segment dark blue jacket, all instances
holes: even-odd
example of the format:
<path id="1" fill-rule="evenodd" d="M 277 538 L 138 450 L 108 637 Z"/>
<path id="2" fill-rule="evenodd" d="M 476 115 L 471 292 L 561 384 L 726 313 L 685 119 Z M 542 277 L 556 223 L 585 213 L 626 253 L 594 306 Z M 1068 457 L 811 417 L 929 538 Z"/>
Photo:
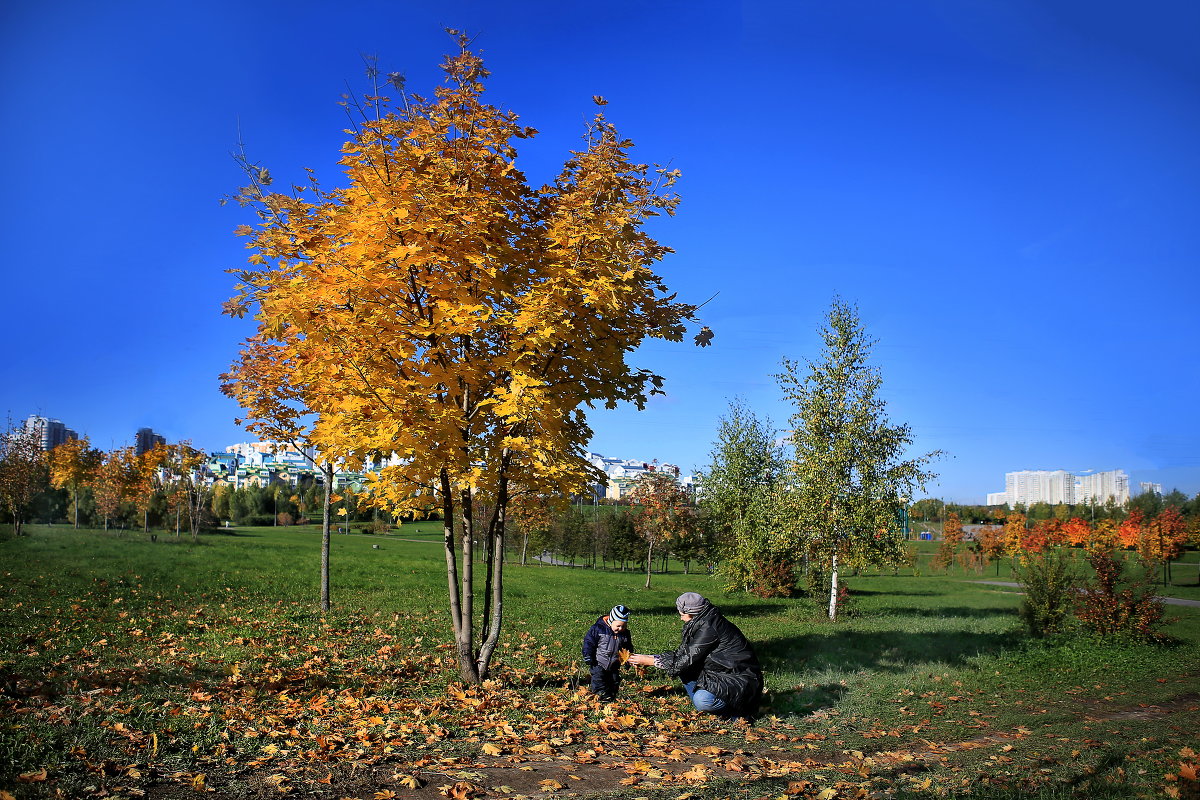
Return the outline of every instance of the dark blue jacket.
<path id="1" fill-rule="evenodd" d="M 628 626 L 617 634 L 602 615 L 585 635 L 583 640 L 582 651 L 584 661 L 590 666 L 600 665 L 604 670 L 620 665 L 619 652 L 623 649 L 633 651 L 632 641 Z"/>

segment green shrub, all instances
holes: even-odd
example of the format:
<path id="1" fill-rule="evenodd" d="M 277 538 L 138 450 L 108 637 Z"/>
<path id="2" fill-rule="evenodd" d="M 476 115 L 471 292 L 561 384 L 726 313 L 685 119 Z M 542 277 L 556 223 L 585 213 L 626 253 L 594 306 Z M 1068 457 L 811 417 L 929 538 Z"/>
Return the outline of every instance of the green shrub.
<path id="1" fill-rule="evenodd" d="M 1015 568 L 1015 574 L 1025 594 L 1018 613 L 1029 633 L 1037 639 L 1063 632 L 1079 599 L 1080 578 L 1071 559 L 1061 550 L 1056 549 L 1046 553 L 1026 554 Z"/>

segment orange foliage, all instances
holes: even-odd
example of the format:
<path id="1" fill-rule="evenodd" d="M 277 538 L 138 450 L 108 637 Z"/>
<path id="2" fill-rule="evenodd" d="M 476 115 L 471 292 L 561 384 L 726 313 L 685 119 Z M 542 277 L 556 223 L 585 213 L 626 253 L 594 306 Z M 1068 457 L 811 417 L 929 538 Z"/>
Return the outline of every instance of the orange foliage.
<path id="1" fill-rule="evenodd" d="M 1123 549 L 1134 549 L 1145 535 L 1143 514 L 1139 509 L 1135 509 L 1129 515 L 1118 527 L 1116 533 L 1118 543 Z"/>
<path id="2" fill-rule="evenodd" d="M 1090 526 L 1087 521 L 1077 517 L 1073 517 L 1066 523 L 1062 527 L 1062 532 L 1067 543 L 1073 546 L 1083 546 L 1087 544 L 1092 535 L 1092 531 Z"/>

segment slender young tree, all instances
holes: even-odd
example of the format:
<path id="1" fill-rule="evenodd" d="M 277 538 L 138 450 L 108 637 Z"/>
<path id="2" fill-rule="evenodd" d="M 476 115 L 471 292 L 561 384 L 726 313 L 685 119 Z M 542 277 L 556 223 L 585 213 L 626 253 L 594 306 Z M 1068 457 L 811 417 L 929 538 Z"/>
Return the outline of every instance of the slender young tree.
<path id="1" fill-rule="evenodd" d="M 143 532 L 149 532 L 149 513 L 157 495 L 162 489 L 164 472 L 163 468 L 170 457 L 170 450 L 167 445 L 160 443 L 138 456 L 130 465 L 131 471 L 131 483 L 129 487 L 129 493 L 143 520 Z"/>
<path id="2" fill-rule="evenodd" d="M 372 472 L 372 497 L 395 515 L 423 512 L 432 502 L 442 511 L 449 607 L 461 677 L 472 684 L 486 678 L 502 625 L 504 530 L 512 486 L 550 495 L 580 492 L 601 478 L 583 455 L 591 434 L 583 408 L 599 402 L 611 408 L 624 400 L 642 406 L 663 379 L 625 359 L 648 337 L 680 341 L 696 307 L 675 302 L 652 266 L 670 251 L 642 230 L 648 217 L 673 211 L 678 200 L 669 189 L 679 173 L 634 163 L 628 155 L 631 144 L 599 113 L 553 183 L 534 189 L 516 166 L 516 143 L 537 133 L 483 99 L 487 70 L 459 35 L 459 50 L 442 64 L 447 80 L 429 99 L 406 93 L 399 75 L 389 78 L 396 103 L 378 86 L 362 102 L 348 101 L 355 123 L 340 162 L 348 183 L 328 192 L 313 178 L 288 194 L 271 190 L 269 172 L 243 158 L 251 181 L 236 198 L 257 211 L 261 225 L 241 229 L 254 253 L 227 311 L 237 317 L 254 310 L 262 343 L 283 347 L 292 366 L 288 374 L 314 421 L 309 440 L 323 452 L 343 455 L 351 468 L 367 468 L 383 456 L 387 464 Z M 487 541 L 482 619 L 476 624 L 475 541 Z M 486 522 L 476 527 L 475 504 L 491 509 Z M 705 345 L 712 334 L 702 328 L 696 342 Z"/>
<path id="3" fill-rule="evenodd" d="M 680 485 L 674 475 L 663 471 L 646 472 L 638 478 L 631 494 L 631 501 L 639 507 L 633 518 L 635 528 L 646 546 L 646 589 L 651 588 L 651 577 L 655 548 L 664 543 L 684 536 L 694 527 L 695 511 L 690 505 L 686 490 Z"/>
<path id="4" fill-rule="evenodd" d="M 13 520 L 14 536 L 23 535 L 23 527 L 30 504 L 47 483 L 47 467 L 45 455 L 41 449 L 39 439 L 35 433 L 23 427 L 14 426 L 10 420 L 7 430 L 0 432 L 0 500 L 8 510 Z"/>
<path id="5" fill-rule="evenodd" d="M 332 506 L 339 498 L 334 493 L 335 459 L 313 441 L 311 434 L 317 416 L 308 410 L 320 404 L 317 400 L 305 396 L 308 392 L 321 391 L 321 386 L 301 383 L 291 379 L 295 366 L 295 353 L 299 348 L 290 345 L 282 333 L 278 341 L 271 341 L 260 335 L 247 340 L 238 360 L 228 373 L 222 375 L 222 391 L 240 404 L 246 413 L 237 423 L 266 440 L 291 444 L 321 473 L 323 482 L 319 606 L 323 613 L 331 609 L 330 570 Z"/>
<path id="6" fill-rule="evenodd" d="M 55 488 L 65 488 L 71 492 L 73 510 L 73 527 L 79 529 L 79 494 L 81 489 L 90 483 L 103 458 L 103 454 L 90 446 L 90 440 L 86 436 L 81 439 L 69 440 L 52 449 L 48 457 L 51 483 Z"/>
<path id="7" fill-rule="evenodd" d="M 96 508 L 104 520 L 104 531 L 108 530 L 112 519 L 118 514 L 123 503 L 130 498 L 131 488 L 136 480 L 136 460 L 132 447 L 122 447 L 105 453 L 102 462 L 93 476 L 91 486 Z"/>
<path id="8" fill-rule="evenodd" d="M 829 618 L 836 619 L 840 560 L 850 555 L 857 563 L 884 562 L 901 557 L 902 548 L 897 523 L 902 497 L 911 497 L 935 476 L 926 466 L 941 453 L 934 451 L 918 457 L 905 457 L 913 439 L 909 425 L 890 423 L 884 402 L 877 394 L 883 382 L 878 370 L 868 362 L 875 342 L 866 335 L 856 309 L 835 298 L 820 334 L 824 346 L 818 360 L 808 362 L 805 375 L 801 363 L 785 359 L 777 378 L 787 400 L 795 407 L 790 437 L 793 453 L 786 474 L 790 509 L 804 538 L 824 559 L 830 575 Z"/>
<path id="9" fill-rule="evenodd" d="M 726 552 L 724 571 L 730 589 L 753 590 L 764 574 L 782 571 L 791 575 L 787 593 L 794 587 L 793 567 L 797 559 L 789 541 L 779 535 L 784 523 L 770 512 L 778 506 L 774 495 L 779 488 L 784 462 L 782 450 L 776 441 L 776 431 L 739 400 L 730 402 L 728 413 L 719 420 L 717 439 L 711 451 L 709 465 L 701 472 L 702 490 L 699 505 L 711 523 Z"/>
<path id="10" fill-rule="evenodd" d="M 177 444 L 167 445 L 165 457 L 161 465 L 170 496 L 175 505 L 178 521 L 185 512 L 192 541 L 197 543 L 201 528 L 211 505 L 210 500 L 212 491 L 205 473 L 205 453 L 191 446 L 190 441 L 183 441 Z M 179 525 L 177 521 L 177 535 L 179 535 Z"/>

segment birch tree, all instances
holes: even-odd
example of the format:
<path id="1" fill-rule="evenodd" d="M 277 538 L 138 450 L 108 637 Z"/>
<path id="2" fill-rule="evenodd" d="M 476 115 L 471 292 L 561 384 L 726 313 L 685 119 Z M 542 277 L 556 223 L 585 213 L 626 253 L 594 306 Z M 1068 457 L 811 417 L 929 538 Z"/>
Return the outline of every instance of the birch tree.
<path id="1" fill-rule="evenodd" d="M 936 451 L 915 457 L 905 457 L 914 440 L 908 424 L 891 424 L 878 392 L 883 382 L 879 370 L 868 362 L 875 342 L 866 335 L 856 309 L 835 298 L 819 333 L 823 345 L 818 359 L 803 364 L 786 358 L 777 379 L 786 399 L 794 406 L 789 441 L 793 451 L 786 472 L 789 510 L 806 542 L 824 561 L 831 575 L 828 616 L 836 620 L 840 563 L 849 556 L 857 563 L 885 562 L 902 556 L 902 544 L 896 522 L 903 497 L 911 496 L 935 476 L 926 466 L 941 453 Z"/>

